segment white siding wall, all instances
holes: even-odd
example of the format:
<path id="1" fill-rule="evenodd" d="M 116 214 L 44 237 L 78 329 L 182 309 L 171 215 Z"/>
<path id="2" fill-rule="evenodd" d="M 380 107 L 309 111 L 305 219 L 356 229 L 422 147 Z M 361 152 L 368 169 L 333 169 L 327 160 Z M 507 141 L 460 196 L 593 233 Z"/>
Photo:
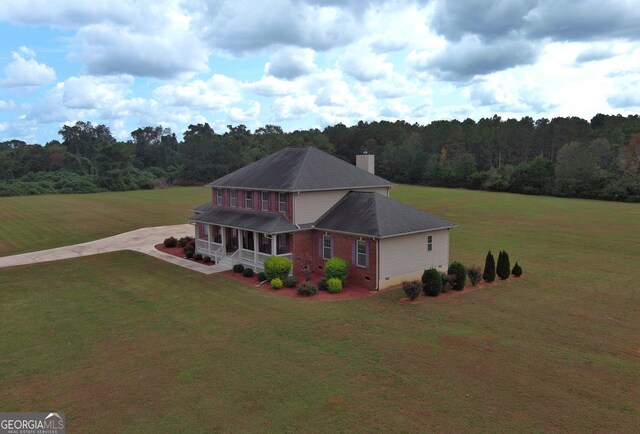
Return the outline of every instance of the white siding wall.
<path id="1" fill-rule="evenodd" d="M 299 194 L 294 194 L 295 211 L 294 212 L 296 224 L 302 224 L 314 222 L 327 211 L 337 202 L 349 192 L 349 190 L 332 190 L 331 191 L 303 192 Z M 388 196 L 388 188 L 376 188 L 372 189 L 356 190 L 359 191 L 366 191 L 373 192 Z"/>
<path id="2" fill-rule="evenodd" d="M 440 230 L 429 232 L 381 239 L 380 248 L 379 288 L 383 289 L 400 283 L 405 280 L 419 279 L 425 269 L 433 267 L 441 271 L 446 271 L 449 259 L 449 230 Z M 430 234 L 433 238 L 433 248 L 431 252 L 427 252 L 427 238 Z"/>

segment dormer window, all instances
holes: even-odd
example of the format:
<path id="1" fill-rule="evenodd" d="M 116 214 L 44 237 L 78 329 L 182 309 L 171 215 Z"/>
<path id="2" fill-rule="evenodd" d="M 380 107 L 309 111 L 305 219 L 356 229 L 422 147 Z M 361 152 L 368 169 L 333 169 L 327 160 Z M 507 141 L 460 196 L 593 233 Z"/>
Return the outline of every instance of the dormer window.
<path id="1" fill-rule="evenodd" d="M 285 193 L 279 193 L 278 196 L 278 206 L 279 212 L 287 212 L 287 194 Z"/>
<path id="2" fill-rule="evenodd" d="M 245 208 L 250 209 L 252 208 L 252 192 L 250 191 L 246 191 L 245 194 Z"/>

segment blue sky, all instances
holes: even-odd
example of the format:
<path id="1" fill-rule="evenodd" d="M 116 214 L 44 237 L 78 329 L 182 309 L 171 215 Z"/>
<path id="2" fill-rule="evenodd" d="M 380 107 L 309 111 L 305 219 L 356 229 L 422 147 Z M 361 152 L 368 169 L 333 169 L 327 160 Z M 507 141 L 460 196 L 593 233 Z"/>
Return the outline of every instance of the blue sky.
<path id="1" fill-rule="evenodd" d="M 117 0 L 86 2 L 63 0 L 25 0 L 0 2 L 0 140 L 16 139 L 42 144 L 57 138 L 60 127 L 80 120 L 106 124 L 118 139 L 126 140 L 133 129 L 149 125 L 164 125 L 180 136 L 190 123 L 209 122 L 217 132 L 224 132 L 227 125 L 243 124 L 252 129 L 274 123 L 286 130 L 320 128 L 340 122 L 350 126 L 360 120 L 404 120 L 425 124 L 437 119 L 477 119 L 498 114 L 504 117 L 580 116 L 589 119 L 596 114 L 637 114 L 640 110 L 640 4 L 639 0 L 506 0 L 408 1 L 274 0 L 267 2 L 247 0 Z"/>

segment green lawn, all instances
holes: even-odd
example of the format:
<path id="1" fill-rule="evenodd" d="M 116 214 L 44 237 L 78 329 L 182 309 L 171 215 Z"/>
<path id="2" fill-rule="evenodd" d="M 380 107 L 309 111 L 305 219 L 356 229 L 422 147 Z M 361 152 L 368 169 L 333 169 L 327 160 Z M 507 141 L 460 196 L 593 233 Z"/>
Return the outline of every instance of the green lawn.
<path id="1" fill-rule="evenodd" d="M 640 209 L 638 205 L 402 186 L 394 190 L 394 197 L 454 221 L 461 226 L 452 231 L 451 258 L 481 265 L 487 249 L 506 249 L 524 267 L 525 277 L 455 297 L 432 299 L 417 305 L 402 304 L 398 290 L 350 301 L 325 302 L 281 297 L 217 276 L 203 276 L 140 254 L 124 252 L 0 271 L 0 411 L 65 411 L 70 432 L 363 432 L 637 432 L 640 422 L 640 269 L 637 265 L 640 254 Z M 174 189 L 155 192 L 135 192 L 139 199 L 131 200 L 127 193 L 109 194 L 115 210 L 147 202 L 150 224 L 179 223 L 181 216 L 162 212 L 161 195 L 186 202 Z M 57 200 L 71 202 L 69 196 L 48 197 L 53 209 Z M 64 232 L 74 230 L 75 221 L 57 225 Z M 134 212 L 126 213 L 128 224 L 136 225 Z M 25 234 L 38 228 L 22 227 Z"/>

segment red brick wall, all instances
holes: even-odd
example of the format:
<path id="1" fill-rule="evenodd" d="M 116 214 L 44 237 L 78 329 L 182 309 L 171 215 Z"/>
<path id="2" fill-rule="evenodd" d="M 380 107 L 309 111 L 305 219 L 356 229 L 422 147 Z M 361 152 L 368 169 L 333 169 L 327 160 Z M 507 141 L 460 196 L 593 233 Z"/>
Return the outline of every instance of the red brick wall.
<path id="1" fill-rule="evenodd" d="M 372 290 L 376 289 L 376 271 L 377 255 L 376 240 L 364 238 L 361 238 L 369 242 L 369 266 L 366 268 L 355 266 L 353 259 L 353 242 L 361 237 L 350 236 L 342 234 L 330 233 L 326 233 L 334 238 L 334 256 L 337 256 L 348 261 L 350 265 L 347 279 L 347 283 L 362 286 Z M 327 262 L 322 257 L 321 247 L 322 243 L 322 236 L 325 232 L 311 230 L 309 231 L 297 232 L 293 234 L 292 251 L 294 275 L 300 278 L 304 278 L 303 265 L 310 264 L 313 271 L 320 274 L 324 274 L 324 264 Z"/>
<path id="2" fill-rule="evenodd" d="M 283 214 L 289 221 L 293 222 L 293 198 L 291 193 L 287 193 L 287 198 L 288 204 L 286 213 L 280 213 L 278 210 L 278 193 L 274 192 L 269 192 L 269 208 L 268 212 L 276 214 Z M 252 191 L 252 206 L 251 210 L 256 211 L 262 211 L 262 200 L 261 191 Z M 238 209 L 247 209 L 245 206 L 245 190 L 236 189 L 234 192 L 237 196 L 236 207 Z M 223 207 L 230 207 L 230 189 L 223 189 Z M 212 188 L 212 205 L 216 207 L 216 188 Z"/>

